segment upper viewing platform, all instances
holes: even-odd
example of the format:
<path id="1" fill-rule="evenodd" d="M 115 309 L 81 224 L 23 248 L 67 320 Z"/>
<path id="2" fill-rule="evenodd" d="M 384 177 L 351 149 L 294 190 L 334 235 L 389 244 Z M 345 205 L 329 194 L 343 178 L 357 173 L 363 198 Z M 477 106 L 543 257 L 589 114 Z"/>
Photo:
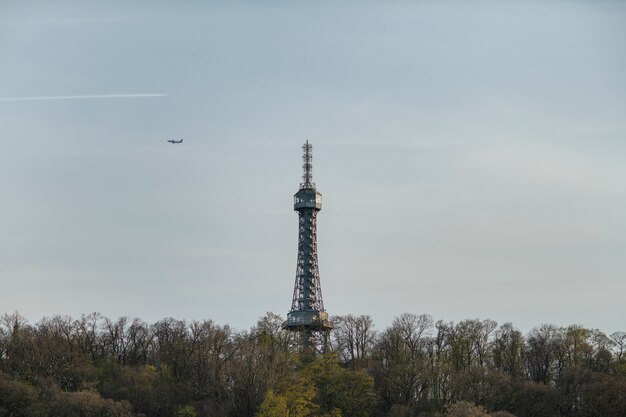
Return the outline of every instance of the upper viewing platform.
<path id="1" fill-rule="evenodd" d="M 294 195 L 294 210 L 297 210 L 301 208 L 313 208 L 321 210 L 322 204 L 322 194 L 314 189 L 302 189 Z"/>

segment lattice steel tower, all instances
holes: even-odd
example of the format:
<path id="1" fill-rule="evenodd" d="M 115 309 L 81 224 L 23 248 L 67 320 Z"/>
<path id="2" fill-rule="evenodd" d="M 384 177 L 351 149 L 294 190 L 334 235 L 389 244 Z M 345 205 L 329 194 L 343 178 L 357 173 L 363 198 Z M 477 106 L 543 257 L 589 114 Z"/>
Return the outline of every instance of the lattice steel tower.
<path id="1" fill-rule="evenodd" d="M 303 146 L 303 181 L 300 185 L 300 189 L 294 196 L 294 210 L 298 212 L 299 220 L 298 252 L 295 284 L 291 309 L 287 316 L 287 320 L 283 324 L 283 328 L 291 331 L 300 332 L 301 336 L 301 345 L 303 349 L 319 346 L 319 339 L 324 340 L 332 326 L 328 318 L 328 313 L 324 311 L 318 265 L 316 221 L 318 212 L 321 210 L 322 196 L 316 189 L 312 179 L 312 147 L 307 141 Z"/>

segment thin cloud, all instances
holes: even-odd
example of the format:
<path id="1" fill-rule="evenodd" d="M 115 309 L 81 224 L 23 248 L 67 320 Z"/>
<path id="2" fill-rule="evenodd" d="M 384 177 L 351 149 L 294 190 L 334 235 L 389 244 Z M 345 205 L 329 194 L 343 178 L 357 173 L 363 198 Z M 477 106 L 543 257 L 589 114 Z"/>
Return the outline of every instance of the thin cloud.
<path id="1" fill-rule="evenodd" d="M 140 93 L 136 94 L 111 94 L 89 95 L 77 95 L 55 96 L 39 96 L 17 97 L 0 97 L 0 101 L 28 101 L 51 100 L 68 100 L 91 99 L 100 99 L 123 98 L 136 98 L 159 97 L 169 96 L 168 94 L 160 93 Z"/>

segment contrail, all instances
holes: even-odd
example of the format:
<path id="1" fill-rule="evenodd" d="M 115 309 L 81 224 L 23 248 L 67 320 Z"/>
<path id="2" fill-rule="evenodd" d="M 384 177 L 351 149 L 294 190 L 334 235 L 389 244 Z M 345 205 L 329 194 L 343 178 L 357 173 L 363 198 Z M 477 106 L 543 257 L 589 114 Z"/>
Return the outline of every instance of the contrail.
<path id="1" fill-rule="evenodd" d="M 169 96 L 168 94 L 160 93 L 141 93 L 137 94 L 111 94 L 89 95 L 79 95 L 57 96 L 41 96 L 19 97 L 0 97 L 0 101 L 26 101 L 49 100 L 66 100 L 89 99 L 125 98 L 157 97 Z"/>

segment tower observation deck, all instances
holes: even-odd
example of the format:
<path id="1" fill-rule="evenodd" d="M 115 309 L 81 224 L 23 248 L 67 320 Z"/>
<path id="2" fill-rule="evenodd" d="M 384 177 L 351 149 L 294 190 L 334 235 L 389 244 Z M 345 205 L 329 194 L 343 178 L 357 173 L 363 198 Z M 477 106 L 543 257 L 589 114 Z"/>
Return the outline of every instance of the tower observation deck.
<path id="1" fill-rule="evenodd" d="M 286 320 L 283 324 L 283 328 L 290 331 L 301 332 L 301 348 L 316 347 L 319 335 L 325 335 L 332 328 L 323 304 L 318 265 L 316 219 L 322 205 L 322 194 L 316 190 L 312 177 L 312 147 L 307 141 L 303 146 L 303 181 L 300 185 L 300 189 L 294 196 L 294 210 L 298 212 L 299 219 L 298 251 L 295 283 L 291 308 Z"/>

